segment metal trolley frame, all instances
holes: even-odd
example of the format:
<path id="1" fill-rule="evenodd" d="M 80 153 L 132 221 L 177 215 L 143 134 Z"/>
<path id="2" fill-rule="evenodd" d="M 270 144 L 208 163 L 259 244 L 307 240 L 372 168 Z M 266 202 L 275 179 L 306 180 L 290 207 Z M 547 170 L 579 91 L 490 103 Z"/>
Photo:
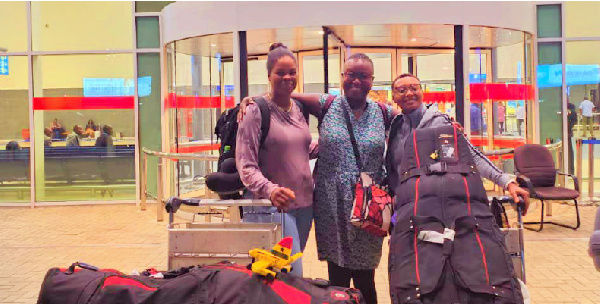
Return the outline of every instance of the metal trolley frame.
<path id="1" fill-rule="evenodd" d="M 507 250 L 510 255 L 517 277 L 526 283 L 525 263 L 524 244 L 524 230 L 522 218 L 522 213 L 524 209 L 524 203 L 522 202 L 515 204 L 511 196 L 502 196 L 498 197 L 489 197 L 490 203 L 494 198 L 499 201 L 500 205 L 511 204 L 517 213 L 517 227 L 512 228 L 500 228 L 505 234 L 505 243 Z"/>
<path id="2" fill-rule="evenodd" d="M 227 260 L 241 264 L 248 264 L 252 260 L 247 251 L 254 248 L 271 249 L 282 238 L 284 222 L 283 215 L 280 223 L 275 222 L 269 223 L 251 223 L 241 221 L 239 217 L 240 206 L 273 206 L 269 200 L 248 200 L 183 199 L 177 198 L 172 198 L 167 201 L 166 208 L 169 213 L 168 236 L 168 269 L 172 270 L 181 267 L 212 263 Z M 188 222 L 174 223 L 174 214 L 177 210 L 197 214 L 201 214 L 206 211 L 206 207 L 219 207 L 227 209 L 230 217 L 226 220 L 224 216 L 221 221 L 201 222 Z"/>

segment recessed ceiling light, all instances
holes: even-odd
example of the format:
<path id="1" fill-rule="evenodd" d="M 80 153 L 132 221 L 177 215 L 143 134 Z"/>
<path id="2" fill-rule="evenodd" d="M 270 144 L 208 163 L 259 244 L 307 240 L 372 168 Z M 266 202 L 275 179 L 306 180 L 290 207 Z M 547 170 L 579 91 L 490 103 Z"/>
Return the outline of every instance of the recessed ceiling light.
<path id="1" fill-rule="evenodd" d="M 216 44 L 211 44 L 211 47 L 216 47 Z"/>
<path id="2" fill-rule="evenodd" d="M 417 41 L 417 38 L 411 38 L 411 40 L 409 41 L 413 42 Z"/>
<path id="3" fill-rule="evenodd" d="M 319 36 L 320 35 L 323 35 L 324 33 L 324 31 L 320 30 L 322 31 L 318 31 Z"/>

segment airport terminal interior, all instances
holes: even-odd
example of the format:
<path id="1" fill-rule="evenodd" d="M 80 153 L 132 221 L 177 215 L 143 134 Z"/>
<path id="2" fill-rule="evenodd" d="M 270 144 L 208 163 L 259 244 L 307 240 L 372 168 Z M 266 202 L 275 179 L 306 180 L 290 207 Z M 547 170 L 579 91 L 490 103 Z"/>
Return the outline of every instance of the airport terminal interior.
<path id="1" fill-rule="evenodd" d="M 0 3 L 0 91 L 0 207 L 42 207 L 52 205 L 154 204 L 157 197 L 215 197 L 205 188 L 205 176 L 216 170 L 220 144 L 215 134 L 215 124 L 224 111 L 235 106 L 243 97 L 260 95 L 270 90 L 266 70 L 268 47 L 277 41 L 287 45 L 298 59 L 298 93 L 342 94 L 341 81 L 345 59 L 353 53 L 366 53 L 374 63 L 374 82 L 368 98 L 400 108 L 392 100 L 392 80 L 401 73 L 413 73 L 422 83 L 425 104 L 463 123 L 470 141 L 504 172 L 515 173 L 512 149 L 531 143 L 549 145 L 557 168 L 563 172 L 578 175 L 582 202 L 590 204 L 597 200 L 593 186 L 600 183 L 600 149 L 593 140 L 600 135 L 600 2 L 563 1 L 532 3 L 531 27 L 461 24 L 415 18 L 379 23 L 345 18 L 346 23 L 337 21 L 295 25 L 290 27 L 260 26 L 202 29 L 172 36 L 175 9 L 184 3 L 169 1 L 4 1 Z M 580 113 L 580 104 L 587 100 L 596 106 L 591 116 Z M 503 189 L 486 180 L 484 184 L 488 193 L 501 193 Z M 318 139 L 317 119 L 312 117 L 309 124 L 313 139 Z M 575 182 L 570 177 L 558 181 L 559 186 L 574 188 Z M 272 25 L 261 20 L 257 25 Z"/>
<path id="2" fill-rule="evenodd" d="M 170 2 L 101 2 L 97 3 L 7 2 L 2 5 L 4 27 L 12 29 L 1 45 L 3 71 L 0 78 L 4 119 L 0 123 L 3 163 L 8 166 L 1 176 L 0 197 L 3 203 L 41 204 L 46 202 L 97 201 L 134 201 L 140 197 L 143 148 L 162 152 L 215 154 L 219 143 L 212 131 L 220 113 L 237 102 L 234 57 L 239 51 L 233 32 L 203 35 L 162 43 L 160 35 L 161 9 Z M 576 151 L 576 138 L 585 136 L 581 116 L 570 126 L 562 109 L 570 102 L 577 108 L 584 98 L 598 104 L 598 58 L 594 51 L 598 45 L 596 25 L 576 17 L 596 3 L 565 2 L 559 5 L 537 5 L 537 33 L 487 26 L 468 26 L 469 55 L 462 58 L 468 62 L 470 110 L 460 109 L 462 116 L 470 118 L 471 141 L 482 150 L 513 148 L 526 143 L 559 144 Z M 399 74 L 409 72 L 421 78 L 426 103 L 456 119 L 455 41 L 454 26 L 445 24 L 399 23 L 395 24 L 355 24 L 256 29 L 245 30 L 247 60 L 247 95 L 257 95 L 269 89 L 265 71 L 267 47 L 274 42 L 283 42 L 295 53 L 299 62 L 299 80 L 296 92 L 339 94 L 343 58 L 360 51 L 371 57 L 375 65 L 374 85 L 369 97 L 376 101 L 391 102 L 391 81 Z M 165 161 L 169 192 L 184 194 L 198 189 L 211 165 L 203 161 Z M 149 155 L 146 175 L 149 192 L 156 194 L 156 158 Z M 573 174 L 577 152 L 560 150 L 557 162 Z M 113 154 L 107 155 L 96 141 L 110 135 Z M 491 157 L 509 172 L 513 171 L 509 155 L 502 158 Z M 69 135 L 79 139 L 77 151 L 67 147 Z M 318 136 L 314 119 L 310 124 L 313 137 Z M 110 28 L 101 26 L 111 11 Z M 583 164 L 587 165 L 588 150 L 583 151 Z M 582 180 L 587 180 L 587 168 L 583 168 Z M 595 115 L 592 127 L 597 129 L 598 123 Z M 567 71 L 563 87 L 562 69 Z M 324 47 L 327 52 L 327 66 L 324 61 Z"/>

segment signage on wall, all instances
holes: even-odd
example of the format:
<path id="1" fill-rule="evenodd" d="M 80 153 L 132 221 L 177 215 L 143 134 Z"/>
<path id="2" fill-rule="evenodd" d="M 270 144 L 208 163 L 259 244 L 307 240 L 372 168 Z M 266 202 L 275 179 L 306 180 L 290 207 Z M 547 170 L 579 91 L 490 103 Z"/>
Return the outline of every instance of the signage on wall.
<path id="1" fill-rule="evenodd" d="M 111 97 L 134 96 L 134 86 L 133 79 L 119 78 L 83 78 L 83 93 L 84 97 Z M 151 92 L 151 76 L 138 77 L 138 93 L 140 97 L 150 96 Z"/>
<path id="2" fill-rule="evenodd" d="M 485 83 L 486 79 L 486 74 L 480 74 L 470 73 L 469 76 L 469 83 Z"/>
<path id="3" fill-rule="evenodd" d="M 224 88 L 224 95 L 227 96 L 233 96 L 234 94 L 234 85 L 225 85 Z M 221 86 L 219 85 L 217 85 L 215 91 L 216 89 L 216 93 L 213 94 L 218 95 L 220 94 Z"/>
<path id="4" fill-rule="evenodd" d="M 9 75 L 9 71 L 8 56 L 0 56 L 0 75 Z"/>
<path id="5" fill-rule="evenodd" d="M 567 86 L 589 84 L 600 84 L 600 65 L 574 65 L 566 64 L 566 78 Z M 562 83 L 562 68 L 561 64 L 553 64 L 538 65 L 537 76 L 538 86 L 539 88 L 554 87 L 561 87 Z"/>
<path id="6" fill-rule="evenodd" d="M 138 93 L 139 97 L 145 97 L 150 95 L 151 93 L 152 76 L 145 76 L 143 77 L 139 77 L 138 80 Z"/>

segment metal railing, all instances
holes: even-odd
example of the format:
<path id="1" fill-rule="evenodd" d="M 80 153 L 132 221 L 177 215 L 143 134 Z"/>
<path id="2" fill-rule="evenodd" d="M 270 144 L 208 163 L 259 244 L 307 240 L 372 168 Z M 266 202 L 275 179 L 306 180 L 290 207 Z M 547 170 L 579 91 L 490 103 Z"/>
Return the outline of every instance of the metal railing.
<path id="1" fill-rule="evenodd" d="M 583 145 L 586 144 L 588 145 L 588 195 L 587 193 L 588 198 L 584 203 L 596 203 L 598 200 L 594 196 L 594 154 L 594 145 L 600 144 L 600 141 L 593 137 L 589 137 L 588 139 L 578 138 L 576 140 L 576 149 L 577 153 L 576 164 L 576 175 L 580 183 L 581 188 L 583 185 Z M 581 189 L 580 194 L 579 200 L 582 200 L 583 189 Z"/>
<path id="2" fill-rule="evenodd" d="M 215 155 L 186 154 L 159 152 L 141 148 L 142 156 L 142 173 L 140 177 L 141 179 L 141 200 L 140 204 L 141 210 L 146 210 L 147 198 L 149 197 L 157 200 L 157 221 L 164 221 L 165 202 L 166 200 L 164 193 L 163 170 L 163 159 L 178 160 L 196 160 L 205 162 L 206 175 L 212 172 L 211 163 L 218 161 L 219 157 Z M 155 196 L 150 195 L 147 190 L 148 160 L 147 162 L 148 156 L 154 156 L 158 158 L 157 169 L 157 195 Z M 205 193 L 210 193 L 205 185 Z"/>

